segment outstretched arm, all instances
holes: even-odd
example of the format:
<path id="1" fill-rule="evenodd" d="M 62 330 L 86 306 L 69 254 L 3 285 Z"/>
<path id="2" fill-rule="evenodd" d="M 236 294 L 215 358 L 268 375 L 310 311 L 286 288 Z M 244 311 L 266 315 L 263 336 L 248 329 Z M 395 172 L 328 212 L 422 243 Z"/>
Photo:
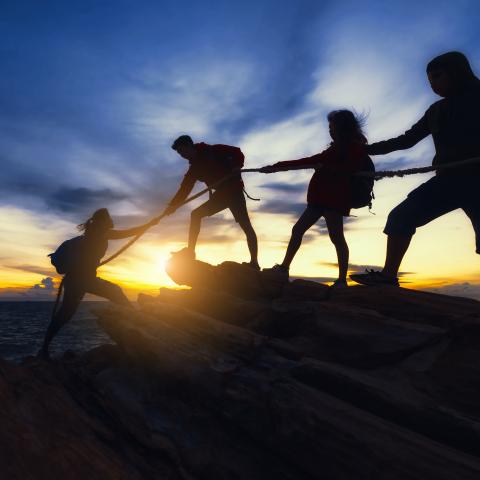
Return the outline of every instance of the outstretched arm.
<path id="1" fill-rule="evenodd" d="M 331 148 L 330 148 L 320 153 L 309 157 L 307 157 L 295 160 L 291 160 L 278 162 L 272 165 L 261 168 L 260 171 L 267 173 L 280 171 L 287 170 L 291 167 L 309 166 L 311 165 L 322 164 L 325 162 L 327 162 L 330 157 L 331 152 Z"/>
<path id="2" fill-rule="evenodd" d="M 187 197 L 192 190 L 196 181 L 196 177 L 193 171 L 191 166 L 185 175 L 179 188 L 176 193 L 168 203 L 168 207 L 165 209 L 164 214 L 168 214 L 173 213 Z"/>
<path id="3" fill-rule="evenodd" d="M 128 229 L 122 230 L 109 230 L 107 233 L 107 239 L 111 240 L 127 238 L 133 236 L 139 235 L 152 226 L 156 225 L 159 221 L 157 217 L 149 222 L 139 226 Z"/>
<path id="4" fill-rule="evenodd" d="M 402 135 L 388 140 L 382 141 L 366 146 L 366 150 L 367 154 L 374 155 L 386 154 L 391 152 L 410 148 L 426 137 L 431 133 L 429 128 L 426 113 L 421 119 Z"/>

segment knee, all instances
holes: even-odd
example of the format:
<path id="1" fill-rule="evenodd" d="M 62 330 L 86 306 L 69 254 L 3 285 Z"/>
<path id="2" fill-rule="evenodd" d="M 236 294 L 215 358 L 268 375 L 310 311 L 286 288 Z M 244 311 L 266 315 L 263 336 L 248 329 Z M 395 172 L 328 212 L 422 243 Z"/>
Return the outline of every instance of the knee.
<path id="1" fill-rule="evenodd" d="M 192 211 L 190 216 L 191 220 L 191 222 L 198 223 L 200 223 L 202 218 L 204 217 L 204 215 L 200 209 L 196 209 Z"/>
<path id="2" fill-rule="evenodd" d="M 416 227 L 412 213 L 401 204 L 391 211 L 388 216 L 387 221 L 384 232 L 389 235 L 402 235 L 409 236 L 414 234 L 416 230 Z"/>
<path id="3" fill-rule="evenodd" d="M 255 236 L 256 238 L 256 234 L 251 223 L 247 222 L 243 222 L 238 224 L 240 225 L 240 226 L 247 236 Z"/>
<path id="4" fill-rule="evenodd" d="M 128 299 L 121 288 L 117 285 L 113 285 L 111 289 L 110 298 L 114 303 L 123 304 L 130 304 L 129 300 Z"/>
<path id="5" fill-rule="evenodd" d="M 344 236 L 342 232 L 342 234 L 335 233 L 337 234 L 330 234 L 329 232 L 329 237 L 332 243 L 336 246 L 347 246 L 346 241 Z"/>
<path id="6" fill-rule="evenodd" d="M 296 224 L 292 227 L 291 233 L 292 235 L 292 237 L 301 238 L 302 238 L 305 232 L 305 230 L 302 225 Z"/>

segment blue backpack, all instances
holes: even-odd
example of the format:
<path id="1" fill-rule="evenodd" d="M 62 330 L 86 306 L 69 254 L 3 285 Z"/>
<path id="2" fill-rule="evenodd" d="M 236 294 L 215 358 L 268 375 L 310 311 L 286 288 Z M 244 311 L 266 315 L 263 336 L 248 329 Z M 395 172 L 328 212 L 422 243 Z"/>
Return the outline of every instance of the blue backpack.
<path id="1" fill-rule="evenodd" d="M 85 236 L 78 236 L 65 241 L 52 253 L 48 255 L 50 259 L 58 274 L 65 274 L 75 269 L 80 263 L 83 251 Z"/>

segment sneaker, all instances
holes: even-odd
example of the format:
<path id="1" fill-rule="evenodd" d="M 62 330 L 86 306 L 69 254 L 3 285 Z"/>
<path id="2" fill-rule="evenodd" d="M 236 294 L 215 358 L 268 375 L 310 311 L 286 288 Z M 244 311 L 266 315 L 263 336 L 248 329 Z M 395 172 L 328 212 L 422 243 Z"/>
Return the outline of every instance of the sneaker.
<path id="1" fill-rule="evenodd" d="M 259 271 L 261 270 L 259 265 L 258 263 L 246 262 L 242 262 L 242 266 L 243 265 L 247 266 L 257 271 Z"/>
<path id="2" fill-rule="evenodd" d="M 284 266 L 279 264 L 275 264 L 273 267 L 269 268 L 264 268 L 263 271 L 266 272 L 275 273 L 289 276 L 289 270 L 288 268 Z"/>
<path id="3" fill-rule="evenodd" d="M 336 280 L 335 280 L 331 286 L 331 287 L 336 288 L 347 288 L 348 286 L 347 281 L 342 279 L 338 279 Z"/>
<path id="4" fill-rule="evenodd" d="M 398 278 L 385 276 L 382 272 L 378 271 L 370 270 L 366 269 L 366 274 L 354 274 L 350 275 L 350 278 L 357 283 L 370 286 L 379 286 L 383 285 L 400 287 L 399 286 Z"/>

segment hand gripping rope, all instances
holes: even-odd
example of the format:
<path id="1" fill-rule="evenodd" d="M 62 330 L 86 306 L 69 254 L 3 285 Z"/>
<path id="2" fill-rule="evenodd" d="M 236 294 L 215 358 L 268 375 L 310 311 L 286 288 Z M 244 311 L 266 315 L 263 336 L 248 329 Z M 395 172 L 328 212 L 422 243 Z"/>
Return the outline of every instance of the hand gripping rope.
<path id="1" fill-rule="evenodd" d="M 358 172 L 353 175 L 368 177 L 374 177 L 375 180 L 380 180 L 385 178 L 400 177 L 407 175 L 430 172 L 441 169 L 447 169 L 463 167 L 480 163 L 480 157 L 475 157 L 463 161 L 447 163 L 448 164 L 392 171 L 364 172 Z M 209 187 L 188 198 L 175 209 L 172 213 L 184 205 L 198 198 L 208 192 L 213 188 L 218 187 L 233 176 L 238 175 L 238 170 L 231 173 Z M 279 168 L 271 172 L 262 172 L 262 168 L 242 169 L 239 173 L 251 173 L 255 172 L 264 173 L 272 173 L 280 171 L 318 169 L 322 167 L 322 164 L 302 166 L 295 167 Z M 115 259 L 137 241 L 147 230 L 147 228 L 126 244 L 115 253 L 100 263 L 101 266 Z M 158 221 L 171 214 L 163 214 L 153 219 Z"/>

